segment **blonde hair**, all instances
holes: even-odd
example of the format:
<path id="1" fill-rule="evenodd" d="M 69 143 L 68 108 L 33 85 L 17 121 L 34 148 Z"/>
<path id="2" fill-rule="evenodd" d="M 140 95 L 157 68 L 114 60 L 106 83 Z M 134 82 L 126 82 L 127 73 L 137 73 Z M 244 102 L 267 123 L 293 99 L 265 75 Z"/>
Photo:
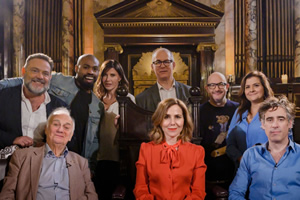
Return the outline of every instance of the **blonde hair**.
<path id="1" fill-rule="evenodd" d="M 186 106 L 181 100 L 173 98 L 169 98 L 164 100 L 159 103 L 157 108 L 152 117 L 153 128 L 149 135 L 151 140 L 155 143 L 158 144 L 164 140 L 165 140 L 165 136 L 163 131 L 160 125 L 162 122 L 169 108 L 174 105 L 178 105 L 182 110 L 183 115 L 184 119 L 184 124 L 183 129 L 179 136 L 178 136 L 177 140 L 182 140 L 182 143 L 187 142 L 191 140 L 194 126 L 193 123 L 192 119 L 190 115 Z"/>

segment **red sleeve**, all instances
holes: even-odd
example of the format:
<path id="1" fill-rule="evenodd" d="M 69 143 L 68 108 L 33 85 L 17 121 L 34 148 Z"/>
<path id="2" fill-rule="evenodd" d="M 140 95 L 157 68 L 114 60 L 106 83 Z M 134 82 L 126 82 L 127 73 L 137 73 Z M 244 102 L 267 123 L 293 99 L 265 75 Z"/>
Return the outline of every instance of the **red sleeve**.
<path id="1" fill-rule="evenodd" d="M 147 160 L 147 155 L 146 157 L 147 152 L 146 148 L 147 144 L 142 142 L 139 154 L 139 158 L 137 162 L 136 163 L 137 172 L 136 177 L 136 184 L 134 190 L 134 194 L 137 200 L 154 200 L 154 196 L 149 193 L 149 178 L 147 172 L 147 168 L 146 164 Z"/>
<path id="2" fill-rule="evenodd" d="M 206 196 L 205 189 L 205 174 L 207 166 L 205 165 L 204 160 L 204 154 L 205 156 L 204 148 L 201 146 L 196 146 L 197 150 L 196 151 L 196 163 L 195 167 L 193 171 L 193 176 L 191 186 L 191 193 L 186 198 L 186 200 L 190 200 L 195 199 L 199 200 L 204 200 L 205 196 Z"/>

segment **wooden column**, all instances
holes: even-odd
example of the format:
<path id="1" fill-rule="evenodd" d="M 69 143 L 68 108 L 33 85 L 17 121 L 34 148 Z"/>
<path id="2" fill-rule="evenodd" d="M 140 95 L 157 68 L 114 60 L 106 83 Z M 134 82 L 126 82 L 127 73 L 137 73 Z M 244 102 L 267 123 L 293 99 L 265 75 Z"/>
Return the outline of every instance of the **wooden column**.
<path id="1" fill-rule="evenodd" d="M 206 86 L 208 76 L 213 72 L 214 72 L 214 68 L 213 64 L 214 58 L 214 53 L 217 49 L 217 45 L 213 43 L 199 43 L 197 47 L 197 52 L 199 52 L 200 58 L 200 74 L 201 74 L 200 87 L 201 91 L 205 91 L 204 88 L 205 84 Z M 192 72 L 192 79 L 196 79 L 196 76 L 199 76 L 199 74 L 197 73 Z"/>
<path id="2" fill-rule="evenodd" d="M 123 53 L 123 49 L 121 45 L 119 44 L 104 44 L 104 56 L 105 60 L 109 59 L 113 59 L 119 61 L 119 54 L 122 54 Z"/>

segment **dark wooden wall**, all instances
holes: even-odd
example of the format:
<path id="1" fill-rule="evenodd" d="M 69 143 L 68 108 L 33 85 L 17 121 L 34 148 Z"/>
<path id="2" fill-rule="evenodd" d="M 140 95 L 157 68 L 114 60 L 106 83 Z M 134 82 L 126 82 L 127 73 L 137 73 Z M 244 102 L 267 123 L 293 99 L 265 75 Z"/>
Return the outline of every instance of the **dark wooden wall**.
<path id="1" fill-rule="evenodd" d="M 13 7 L 13 1 L 9 0 L 0 0 L 0 79 L 4 78 L 5 76 L 10 77 L 13 75 L 12 64 L 13 47 L 12 44 L 12 33 L 13 29 L 12 25 Z"/>
<path id="2" fill-rule="evenodd" d="M 62 54 L 62 29 L 61 25 L 62 19 L 62 0 L 32 0 L 30 1 L 26 1 L 25 10 L 25 57 L 31 54 L 40 52 L 46 54 L 52 58 L 54 62 L 54 70 L 61 71 L 62 67 L 62 60 L 61 62 Z"/>

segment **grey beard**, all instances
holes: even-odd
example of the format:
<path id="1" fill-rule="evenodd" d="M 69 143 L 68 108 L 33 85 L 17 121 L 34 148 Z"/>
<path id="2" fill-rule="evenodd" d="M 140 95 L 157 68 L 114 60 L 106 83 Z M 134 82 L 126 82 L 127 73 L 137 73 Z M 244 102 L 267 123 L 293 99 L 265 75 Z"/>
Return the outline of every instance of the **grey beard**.
<path id="1" fill-rule="evenodd" d="M 39 90 L 32 87 L 31 82 L 27 83 L 25 83 L 26 88 L 32 93 L 38 96 L 42 95 L 43 94 L 49 89 L 49 85 L 45 86 L 41 89 Z"/>

